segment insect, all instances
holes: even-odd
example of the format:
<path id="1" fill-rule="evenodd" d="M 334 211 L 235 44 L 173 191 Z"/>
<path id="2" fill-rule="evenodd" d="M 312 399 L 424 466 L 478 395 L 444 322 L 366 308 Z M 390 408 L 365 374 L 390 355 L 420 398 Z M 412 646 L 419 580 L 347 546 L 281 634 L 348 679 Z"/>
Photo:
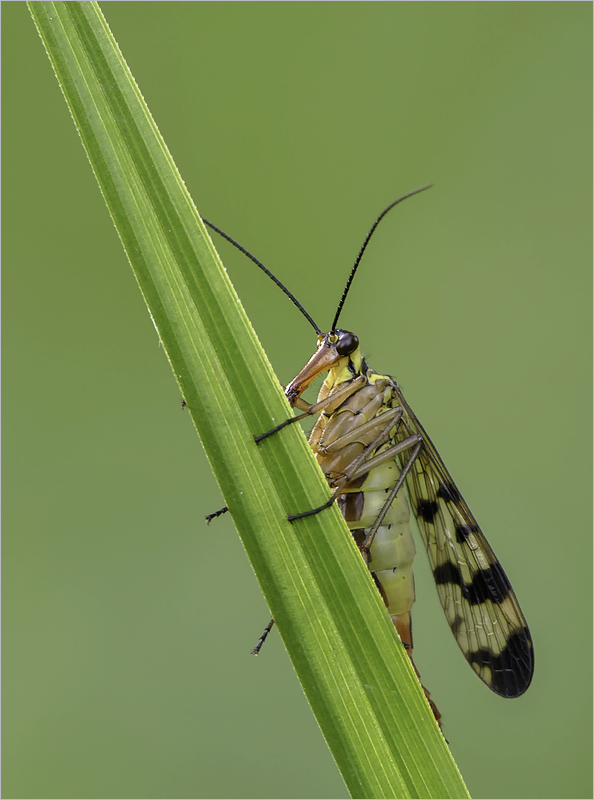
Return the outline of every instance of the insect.
<path id="1" fill-rule="evenodd" d="M 336 501 L 369 569 L 419 678 L 412 657 L 413 646 L 411 612 L 415 597 L 412 563 L 416 551 L 409 524 L 410 510 L 414 514 L 428 557 L 443 610 L 456 640 L 473 671 L 496 693 L 507 698 L 521 696 L 531 683 L 534 661 L 531 635 L 510 582 L 426 432 L 405 399 L 397 382 L 391 376 L 375 372 L 365 361 L 357 335 L 338 327 L 338 321 L 364 252 L 379 223 L 396 204 L 430 187 L 424 186 L 397 199 L 380 213 L 367 235 L 348 278 L 329 332 L 324 334 L 299 302 L 262 263 L 210 222 L 203 221 L 247 255 L 278 284 L 310 322 L 318 336 L 316 352 L 284 391 L 291 404 L 304 411 L 254 439 L 259 442 L 295 421 L 314 414 L 320 415 L 308 439 L 333 494 L 323 506 L 289 516 L 290 521 L 321 512 Z M 315 405 L 306 404 L 301 396 L 316 376 L 327 373 Z M 252 652 L 257 653 L 274 624 L 272 619 Z M 423 687 L 438 723 L 441 716 Z M 224 512 L 226 508 L 207 517 L 207 521 Z"/>

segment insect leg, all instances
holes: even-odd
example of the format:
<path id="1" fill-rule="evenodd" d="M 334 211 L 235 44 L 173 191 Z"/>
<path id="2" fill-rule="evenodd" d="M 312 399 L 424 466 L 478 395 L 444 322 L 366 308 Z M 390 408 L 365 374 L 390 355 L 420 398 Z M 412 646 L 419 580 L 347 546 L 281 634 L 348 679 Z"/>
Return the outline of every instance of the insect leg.
<path id="1" fill-rule="evenodd" d="M 365 382 L 365 378 L 361 377 L 346 385 L 340 390 L 329 397 L 312 405 L 309 404 L 301 398 L 297 398 L 294 405 L 305 412 L 290 419 L 261 435 L 253 438 L 256 443 L 257 443 L 287 426 L 309 416 L 317 414 L 330 406 L 333 408 L 343 402 L 360 388 L 361 384 Z M 226 506 L 206 516 L 206 521 L 208 525 L 214 519 L 228 511 L 228 507 Z"/>
<path id="2" fill-rule="evenodd" d="M 254 440 L 257 444 L 266 438 L 288 426 L 309 416 L 315 412 L 309 410 L 294 417 L 288 419 L 282 423 L 259 436 L 254 436 Z"/>
<path id="3" fill-rule="evenodd" d="M 386 456 L 390 453 L 394 455 L 407 449 L 413 446 L 413 450 L 407 462 L 403 468 L 397 481 L 390 493 L 384 505 L 380 511 L 373 525 L 370 529 L 361 548 L 369 549 L 378 530 L 386 514 L 397 495 L 421 450 L 423 443 L 423 438 L 419 433 L 403 441 L 381 454 L 381 456 Z"/>
<path id="4" fill-rule="evenodd" d="M 271 619 L 264 630 L 255 647 L 251 652 L 252 655 L 258 655 L 259 652 L 262 646 L 271 630 L 274 625 L 274 619 Z"/>
<path id="5" fill-rule="evenodd" d="M 356 442 L 365 444 L 365 450 L 359 460 L 368 464 L 367 460 L 369 449 L 368 441 L 370 436 L 374 436 L 378 432 L 387 440 L 386 433 L 396 426 L 397 422 L 402 418 L 403 408 L 397 407 L 353 428 L 345 434 L 335 439 L 329 444 L 322 443 L 323 437 L 317 447 L 317 452 L 324 455 L 337 454 L 347 445 Z M 359 462 L 355 459 L 348 467 L 350 480 L 354 478 L 353 471 Z M 377 447 L 382 443 L 374 440 L 371 445 Z"/>
<path id="6" fill-rule="evenodd" d="M 351 382 L 345 384 L 343 387 L 326 398 L 312 405 L 309 405 L 299 398 L 295 401 L 294 405 L 303 410 L 303 413 L 287 420 L 266 432 L 258 436 L 254 436 L 254 441 L 258 443 L 273 434 L 281 430 L 285 427 L 309 416 L 317 414 L 331 406 L 336 407 L 357 391 L 366 380 L 364 376 L 360 376 Z"/>
<path id="7" fill-rule="evenodd" d="M 274 428 L 259 436 L 254 436 L 254 441 L 258 443 L 269 436 L 277 432 L 283 428 L 306 417 L 317 414 L 329 407 L 333 410 L 359 389 L 361 384 L 365 382 L 365 378 L 362 376 L 347 384 L 331 396 L 312 405 L 310 405 L 301 398 L 297 398 L 294 405 L 305 412 L 287 420 Z M 228 507 L 226 506 L 206 516 L 206 521 L 208 525 L 214 519 L 228 511 Z"/>
<path id="8" fill-rule="evenodd" d="M 228 507 L 226 506 L 217 511 L 210 514 L 206 516 L 206 523 L 209 524 L 214 519 L 218 517 L 227 512 L 228 512 Z"/>
<path id="9" fill-rule="evenodd" d="M 368 464 L 377 466 L 376 459 L 381 459 L 379 463 L 390 459 L 385 457 L 384 453 L 375 458 L 369 459 L 369 453 L 373 452 L 386 441 L 390 438 L 390 432 L 403 414 L 402 408 L 393 410 L 398 413 L 391 415 L 387 424 L 378 435 L 350 465 L 348 471 L 340 478 L 335 487 L 331 497 L 326 503 L 309 511 L 294 515 L 289 515 L 287 519 L 291 522 L 301 518 L 314 515 L 330 507 L 341 493 L 343 486 L 359 474 L 369 471 Z M 385 452 L 399 452 L 407 447 L 406 441 Z"/>

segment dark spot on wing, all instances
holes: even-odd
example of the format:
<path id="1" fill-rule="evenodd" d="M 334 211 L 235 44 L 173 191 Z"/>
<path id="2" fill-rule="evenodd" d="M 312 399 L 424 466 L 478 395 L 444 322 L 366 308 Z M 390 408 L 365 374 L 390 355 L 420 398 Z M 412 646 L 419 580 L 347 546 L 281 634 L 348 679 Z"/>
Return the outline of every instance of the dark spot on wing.
<path id="1" fill-rule="evenodd" d="M 484 587 L 486 587 L 486 596 L 495 602 L 500 603 L 506 598 L 511 590 L 511 585 L 503 569 L 499 563 L 495 562 L 487 569 L 483 569 L 477 574 L 473 580 L 473 586 L 477 578 L 481 578 L 484 582 Z"/>
<path id="2" fill-rule="evenodd" d="M 437 497 L 441 498 L 448 502 L 455 503 L 459 501 L 461 497 L 459 492 L 456 486 L 452 483 L 445 483 L 441 484 L 437 492 Z"/>
<path id="3" fill-rule="evenodd" d="M 506 645 L 498 655 L 485 648 L 467 653 L 466 658 L 471 665 L 475 664 L 481 668 L 486 667 L 491 671 L 489 687 L 499 695 L 510 698 L 519 696 L 524 693 L 530 684 L 532 678 L 534 665 L 533 646 L 528 628 L 525 627 L 512 633 L 509 637 Z"/>
<path id="4" fill-rule="evenodd" d="M 434 579 L 437 585 L 442 585 L 450 583 L 459 586 L 463 585 L 462 575 L 456 566 L 449 561 L 447 561 L 433 569 L 433 573 Z"/>
<path id="5" fill-rule="evenodd" d="M 450 583 L 459 586 L 465 600 L 472 605 L 477 605 L 487 600 L 500 604 L 508 595 L 511 588 L 509 581 L 502 568 L 497 562 L 486 569 L 479 569 L 474 575 L 471 584 L 465 582 L 459 569 L 452 562 L 448 561 L 433 570 L 434 580 L 439 585 Z"/>
<path id="6" fill-rule="evenodd" d="M 479 532 L 478 526 L 473 526 L 463 525 L 458 523 L 455 527 L 455 531 L 456 539 L 458 543 L 465 543 L 467 540 L 469 535 L 475 533 Z"/>
<path id="7" fill-rule="evenodd" d="M 464 623 L 463 617 L 457 615 L 453 621 L 450 625 L 453 634 L 457 639 L 457 636 Z"/>
<path id="8" fill-rule="evenodd" d="M 421 517 L 426 523 L 433 523 L 438 511 L 438 505 L 437 501 L 421 499 L 417 505 L 417 515 Z"/>

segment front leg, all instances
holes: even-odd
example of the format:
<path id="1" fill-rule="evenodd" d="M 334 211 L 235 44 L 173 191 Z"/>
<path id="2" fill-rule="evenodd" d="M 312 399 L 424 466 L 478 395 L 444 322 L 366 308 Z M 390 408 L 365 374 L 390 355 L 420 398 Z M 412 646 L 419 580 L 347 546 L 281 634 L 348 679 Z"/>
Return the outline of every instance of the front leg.
<path id="1" fill-rule="evenodd" d="M 370 469 L 385 461 L 393 459 L 393 455 L 387 457 L 386 453 L 391 453 L 396 449 L 398 453 L 407 446 L 402 443 L 373 458 L 369 458 L 370 454 L 374 452 L 390 438 L 390 432 L 398 422 L 404 411 L 399 407 L 386 414 L 387 421 L 370 444 L 365 447 L 364 451 L 347 466 L 342 474 L 332 485 L 334 490 L 330 499 L 324 504 L 311 510 L 294 515 L 289 515 L 288 520 L 292 522 L 298 519 L 314 515 L 330 507 L 342 491 L 345 485 L 360 475 L 370 471 Z M 380 417 L 366 424 L 367 427 L 375 432 Z M 351 440 L 350 434 L 343 438 Z"/>
<path id="2" fill-rule="evenodd" d="M 275 433 L 292 424 L 309 416 L 316 415 L 323 411 L 334 410 L 343 402 L 358 390 L 366 381 L 365 376 L 360 376 L 351 382 L 346 383 L 337 391 L 317 403 L 310 405 L 300 398 L 296 398 L 294 405 L 305 412 L 286 420 L 263 434 L 254 437 L 254 441 L 258 444 L 262 441 Z"/>

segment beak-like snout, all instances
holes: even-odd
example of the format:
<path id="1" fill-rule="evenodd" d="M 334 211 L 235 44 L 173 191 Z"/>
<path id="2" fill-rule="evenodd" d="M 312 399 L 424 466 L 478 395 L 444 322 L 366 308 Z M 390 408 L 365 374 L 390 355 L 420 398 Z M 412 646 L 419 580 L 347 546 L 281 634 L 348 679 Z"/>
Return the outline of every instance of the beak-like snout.
<path id="1" fill-rule="evenodd" d="M 335 346 L 328 343 L 326 339 L 323 339 L 316 352 L 311 358 L 305 366 L 287 387 L 285 393 L 292 406 L 300 396 L 318 375 L 332 368 L 342 357 L 338 353 Z"/>

